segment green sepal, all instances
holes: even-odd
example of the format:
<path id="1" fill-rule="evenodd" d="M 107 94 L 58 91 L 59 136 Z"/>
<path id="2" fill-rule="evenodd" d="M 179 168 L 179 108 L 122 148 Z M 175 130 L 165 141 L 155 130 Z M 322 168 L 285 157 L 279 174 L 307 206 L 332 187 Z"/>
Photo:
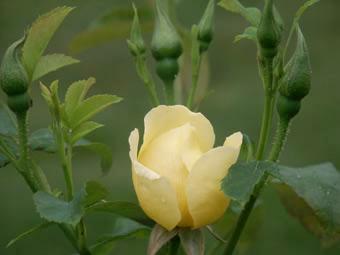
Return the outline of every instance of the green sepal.
<path id="1" fill-rule="evenodd" d="M 297 45 L 292 57 L 285 68 L 283 77 L 280 84 L 280 94 L 291 99 L 298 100 L 302 100 L 309 93 L 311 86 L 311 73 L 312 73 L 309 56 L 307 45 L 301 30 L 298 25 L 296 28 L 297 38 Z"/>
<path id="2" fill-rule="evenodd" d="M 261 55 L 266 58 L 272 58 L 276 55 L 278 51 L 278 47 L 281 41 L 281 36 L 282 28 L 278 22 L 278 19 L 275 17 L 274 10 L 273 0 L 266 0 L 262 16 L 261 21 L 258 27 L 257 33 L 258 43 L 259 41 Z"/>
<path id="3" fill-rule="evenodd" d="M 26 36 L 17 41 L 12 44 L 6 51 L 1 64 L 0 71 L 0 82 L 2 90 L 10 97 L 11 96 L 20 95 L 24 93 L 28 90 L 29 84 L 29 80 L 28 75 L 21 61 L 21 52 L 24 41 L 25 43 Z"/>
<path id="4" fill-rule="evenodd" d="M 142 36 L 141 28 L 139 20 L 138 12 L 136 6 L 133 4 L 134 17 L 132 23 L 130 35 L 130 39 L 128 41 L 128 46 L 130 50 L 131 54 L 135 56 L 142 55 L 145 53 L 146 49 L 143 37 Z"/>
<path id="5" fill-rule="evenodd" d="M 151 44 L 152 53 L 155 59 L 158 60 L 165 58 L 172 58 L 176 59 L 182 54 L 182 50 L 181 39 L 176 30 L 164 8 L 163 4 L 160 2 L 163 0 L 156 0 L 156 18 L 154 31 Z"/>
<path id="6" fill-rule="evenodd" d="M 207 50 L 213 38 L 214 30 L 214 22 L 215 4 L 215 0 L 210 0 L 200 21 L 198 25 L 198 39 L 200 42 L 200 51 L 203 52 Z"/>

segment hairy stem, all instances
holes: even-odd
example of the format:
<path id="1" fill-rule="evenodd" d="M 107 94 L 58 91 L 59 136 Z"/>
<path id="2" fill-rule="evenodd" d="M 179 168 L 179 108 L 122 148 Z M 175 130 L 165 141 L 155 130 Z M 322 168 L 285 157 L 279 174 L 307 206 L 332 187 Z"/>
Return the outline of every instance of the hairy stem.
<path id="1" fill-rule="evenodd" d="M 280 154 L 284 147 L 288 133 L 290 122 L 291 121 L 288 121 L 280 119 L 277 129 L 276 134 L 275 140 L 270 153 L 269 158 L 270 161 L 277 161 L 280 155 Z"/>

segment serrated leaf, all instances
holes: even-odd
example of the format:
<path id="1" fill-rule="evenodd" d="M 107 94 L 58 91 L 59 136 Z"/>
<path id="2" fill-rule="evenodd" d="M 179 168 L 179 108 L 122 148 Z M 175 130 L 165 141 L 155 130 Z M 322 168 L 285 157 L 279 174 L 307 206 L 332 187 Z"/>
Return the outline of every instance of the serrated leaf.
<path id="1" fill-rule="evenodd" d="M 27 71 L 31 76 L 34 72 L 34 70 L 39 60 L 46 48 L 49 42 L 56 31 L 64 19 L 74 8 L 64 6 L 66 7 L 59 7 L 41 16 L 33 23 L 28 32 L 23 49 L 23 55 L 22 57 Z"/>
<path id="2" fill-rule="evenodd" d="M 57 150 L 55 142 L 54 137 L 50 129 L 46 128 L 45 128 L 34 131 L 32 134 L 29 138 L 29 145 L 32 150 L 40 151 L 44 151 L 49 153 L 53 153 Z"/>
<path id="3" fill-rule="evenodd" d="M 18 242 L 19 241 L 39 231 L 52 225 L 54 223 L 48 222 L 44 222 L 40 224 L 34 227 L 33 227 L 26 231 L 20 234 L 11 240 L 6 246 L 6 248 L 8 248 L 12 246 Z"/>
<path id="4" fill-rule="evenodd" d="M 74 198 L 71 202 L 67 202 L 53 196 L 52 195 L 42 191 L 39 191 L 33 195 L 34 202 L 36 206 L 37 212 L 39 213 L 40 217 L 48 221 L 58 223 L 63 223 L 75 226 L 77 225 L 83 216 L 85 211 L 84 209 L 84 205 L 86 197 L 86 192 L 82 189 Z"/>
<path id="5" fill-rule="evenodd" d="M 161 226 L 157 224 L 156 224 L 152 230 L 149 240 L 148 248 L 147 253 L 149 255 L 156 255 L 159 250 L 178 234 L 178 229 L 176 228 L 170 231 L 167 230 Z"/>
<path id="6" fill-rule="evenodd" d="M 251 23 L 251 25 L 257 27 L 260 22 L 261 18 L 261 11 L 258 9 L 254 7 L 246 7 L 241 4 L 238 0 L 221 0 L 219 3 L 220 6 L 229 11 L 235 13 L 239 14 L 244 17 L 247 21 Z"/>
<path id="7" fill-rule="evenodd" d="M 179 235 L 181 242 L 182 246 L 184 249 L 187 255 L 204 255 L 205 250 L 204 237 L 201 229 L 197 229 L 193 230 L 189 229 L 182 229 L 179 231 Z"/>
<path id="8" fill-rule="evenodd" d="M 79 52 L 99 45 L 116 39 L 124 39 L 128 37 L 130 32 L 131 24 L 133 17 L 133 12 L 132 8 L 128 7 L 129 8 L 114 9 L 110 12 L 100 17 L 92 22 L 87 29 L 76 35 L 71 41 L 70 48 L 72 52 Z M 144 32 L 151 32 L 153 27 L 152 15 L 152 11 L 150 7 L 146 8 L 138 8 L 139 12 L 139 16 L 141 21 L 141 27 Z"/>
<path id="9" fill-rule="evenodd" d="M 330 231 L 340 232 L 340 199 L 339 201 L 340 193 L 340 174 L 334 166 L 330 163 L 324 163 L 324 164 L 309 166 L 301 168 L 294 168 L 283 166 L 271 169 L 270 174 L 285 184 L 291 187 L 293 191 L 309 205 L 320 219 L 323 225 Z"/>
<path id="10" fill-rule="evenodd" d="M 52 54 L 50 55 L 46 55 L 41 57 L 36 66 L 33 74 L 32 81 L 37 80 L 45 75 L 49 73 L 57 70 L 63 67 L 74 64 L 79 63 L 79 60 L 72 58 L 72 57 L 61 54 Z"/>
<path id="11" fill-rule="evenodd" d="M 72 132 L 71 143 L 72 144 L 76 143 L 78 140 L 89 134 L 95 130 L 101 127 L 103 127 L 103 125 L 92 121 L 88 121 L 83 123 L 79 126 Z"/>
<path id="12" fill-rule="evenodd" d="M 84 142 L 79 142 L 77 145 L 77 147 L 82 147 L 90 150 L 96 153 L 100 158 L 100 163 L 103 174 L 107 174 L 111 168 L 113 159 L 112 158 L 112 152 L 110 148 L 110 147 L 105 144 L 99 143 L 94 143 L 84 140 Z"/>
<path id="13" fill-rule="evenodd" d="M 91 77 L 89 79 L 85 80 L 80 80 L 75 82 L 71 84 L 67 90 L 65 97 L 65 106 L 64 104 L 65 111 L 68 116 L 72 115 L 74 111 L 84 99 L 88 91 L 91 87 L 96 81 L 95 78 Z"/>
<path id="14" fill-rule="evenodd" d="M 255 42 L 257 41 L 257 28 L 252 26 L 248 27 L 247 27 L 243 33 L 236 36 L 234 40 L 234 43 L 238 42 L 243 39 L 246 39 L 251 40 Z"/>
<path id="15" fill-rule="evenodd" d="M 8 108 L 8 107 L 1 103 L 0 104 L 0 135 L 7 136 L 15 136 L 17 133 L 17 127 L 15 119 L 15 117 L 12 113 Z"/>
<path id="16" fill-rule="evenodd" d="M 228 174 L 222 182 L 222 189 L 225 194 L 232 199 L 235 200 L 243 206 L 247 203 L 250 197 L 253 192 L 255 187 L 259 182 L 266 171 L 268 171 L 275 166 L 274 164 L 269 162 L 255 161 L 245 162 L 247 163 L 242 162 L 234 164 L 229 170 Z"/>
<path id="17" fill-rule="evenodd" d="M 126 239 L 135 238 L 146 238 L 150 232 L 150 228 L 128 219 L 124 218 L 118 218 L 115 223 L 114 227 L 111 233 L 103 236 L 98 240 L 95 245 L 91 247 L 91 254 L 98 255 L 105 255 L 109 254 L 113 246 L 117 241 Z"/>
<path id="18" fill-rule="evenodd" d="M 86 197 L 85 206 L 90 206 L 107 198 L 109 194 L 109 191 L 101 184 L 97 182 L 93 181 L 90 181 L 86 183 L 85 188 L 87 194 Z"/>
<path id="19" fill-rule="evenodd" d="M 79 105 L 69 117 L 71 126 L 73 128 L 75 128 L 82 123 L 88 120 L 98 113 L 102 111 L 111 105 L 119 102 L 123 99 L 114 95 L 110 95 L 106 94 L 108 95 L 96 95 L 89 98 L 81 102 Z"/>
<path id="20" fill-rule="evenodd" d="M 86 209 L 87 213 L 94 212 L 98 212 L 109 213 L 117 215 L 123 217 L 129 218 L 144 225 L 151 226 L 154 222 L 148 218 L 145 214 L 143 210 L 137 205 L 133 203 L 129 202 L 121 201 L 104 201 L 89 207 Z"/>

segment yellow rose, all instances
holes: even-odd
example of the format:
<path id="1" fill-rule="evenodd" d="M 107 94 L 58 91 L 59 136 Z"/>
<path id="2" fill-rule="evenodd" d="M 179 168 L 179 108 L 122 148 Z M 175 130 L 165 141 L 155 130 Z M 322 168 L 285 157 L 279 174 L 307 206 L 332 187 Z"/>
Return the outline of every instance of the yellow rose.
<path id="1" fill-rule="evenodd" d="M 238 132 L 226 138 L 224 145 L 219 147 L 213 148 L 215 137 L 214 130 L 208 119 L 201 114 L 192 112 L 187 108 L 181 105 L 169 106 L 162 105 L 152 109 L 145 117 L 144 121 L 145 127 L 143 145 L 138 153 L 139 134 L 137 129 L 132 131 L 129 138 L 130 150 L 130 156 L 132 163 L 132 174 L 134 187 L 140 204 L 146 214 L 160 225 L 169 230 L 177 226 L 197 228 L 212 223 L 221 217 L 229 205 L 230 200 L 220 189 L 220 182 L 227 174 L 229 169 L 237 160 L 242 142 L 242 134 Z"/>

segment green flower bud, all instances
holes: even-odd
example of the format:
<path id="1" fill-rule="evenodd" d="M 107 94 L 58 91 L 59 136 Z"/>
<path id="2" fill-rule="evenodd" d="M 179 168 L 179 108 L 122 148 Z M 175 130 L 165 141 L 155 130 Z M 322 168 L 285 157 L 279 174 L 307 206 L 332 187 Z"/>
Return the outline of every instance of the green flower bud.
<path id="1" fill-rule="evenodd" d="M 198 39 L 200 42 L 200 52 L 203 52 L 207 50 L 213 38 L 213 36 L 214 30 L 213 32 L 214 22 L 215 2 L 214 0 L 210 0 L 208 4 L 200 22 L 198 26 Z"/>
<path id="2" fill-rule="evenodd" d="M 177 59 L 182 53 L 182 49 L 181 40 L 177 33 L 176 29 L 171 22 L 168 16 L 165 12 L 160 3 L 161 0 L 156 0 L 156 17 L 155 28 L 151 44 L 151 47 L 154 58 L 157 60 L 164 58 L 173 58 Z"/>
<path id="3" fill-rule="evenodd" d="M 266 58 L 273 58 L 277 54 L 279 45 L 281 40 L 281 27 L 278 23 L 276 17 L 275 19 L 273 0 L 266 0 L 262 16 L 257 32 L 257 36 L 259 44 L 261 48 L 261 55 Z"/>
<path id="4" fill-rule="evenodd" d="M 159 60 L 156 65 L 156 71 L 159 77 L 164 81 L 173 81 L 176 77 L 179 71 L 179 65 L 176 59 L 170 58 L 164 58 L 160 60 Z"/>
<path id="5" fill-rule="evenodd" d="M 9 96 L 7 100 L 8 107 L 15 113 L 19 113 L 26 112 L 32 105 L 32 100 L 30 96 L 27 92 L 25 92 L 20 94 Z"/>
<path id="6" fill-rule="evenodd" d="M 25 40 L 25 38 L 22 38 L 11 45 L 7 50 L 4 55 L 0 69 L 0 82 L 2 90 L 9 96 L 20 94 L 26 92 L 29 86 L 29 79 L 26 71 L 23 65 L 22 65 L 20 57 L 21 47 Z"/>
<path id="7" fill-rule="evenodd" d="M 137 8 L 136 8 L 134 4 L 133 3 L 134 16 L 131 28 L 130 38 L 128 41 L 128 46 L 132 55 L 135 56 L 144 54 L 146 50 L 145 44 L 143 39 L 140 25 Z"/>
<path id="8" fill-rule="evenodd" d="M 280 119 L 284 120 L 288 122 L 289 121 L 295 116 L 297 115 L 300 110 L 301 106 L 301 102 L 298 100 L 291 99 L 281 95 L 278 97 L 277 104 L 277 110 L 280 117 Z"/>
<path id="9" fill-rule="evenodd" d="M 303 35 L 300 29 L 297 27 L 297 46 L 295 51 L 291 59 L 288 63 L 285 69 L 285 73 L 282 79 L 280 89 L 280 93 L 285 96 L 297 100 L 301 100 L 309 93 L 311 86 L 311 68 L 307 46 Z"/>

